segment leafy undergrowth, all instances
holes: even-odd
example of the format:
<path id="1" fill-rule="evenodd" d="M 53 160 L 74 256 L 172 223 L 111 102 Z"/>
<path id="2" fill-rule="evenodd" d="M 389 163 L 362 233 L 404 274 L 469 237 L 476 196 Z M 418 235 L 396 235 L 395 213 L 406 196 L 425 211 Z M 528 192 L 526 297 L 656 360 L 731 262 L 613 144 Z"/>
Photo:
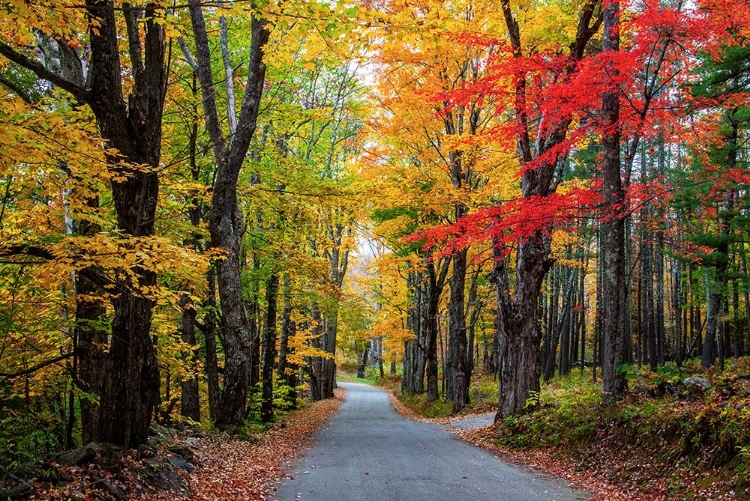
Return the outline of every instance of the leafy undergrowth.
<path id="1" fill-rule="evenodd" d="M 631 392 L 623 402 L 612 406 L 602 405 L 599 386 L 578 378 L 561 379 L 545 387 L 541 394 L 542 407 L 525 415 L 507 418 L 494 426 L 460 433 L 466 439 L 479 445 L 506 453 L 517 460 L 563 477 L 595 494 L 597 500 L 706 500 L 750 499 L 750 361 L 736 360 L 731 369 L 723 373 L 710 371 L 699 374 L 712 385 L 706 391 L 697 383 L 685 383 L 691 371 L 686 369 L 666 368 L 655 373 L 639 370 L 630 370 Z"/>
<path id="2" fill-rule="evenodd" d="M 412 419 L 426 418 L 438 422 L 449 422 L 459 417 L 463 417 L 496 411 L 497 403 L 497 383 L 488 376 L 482 377 L 479 381 L 475 381 L 470 389 L 471 401 L 457 416 L 452 413 L 452 404 L 442 399 L 431 402 L 427 401 L 426 394 L 410 395 L 401 392 L 401 376 L 387 376 L 383 378 L 377 377 L 374 383 L 390 392 L 392 403 L 400 413 Z"/>
<path id="3" fill-rule="evenodd" d="M 177 442 L 185 442 L 181 456 L 177 456 L 166 447 L 161 447 L 155 452 L 129 452 L 122 457 L 118 456 L 115 466 L 107 468 L 102 465 L 100 460 L 80 466 L 68 466 L 47 461 L 42 471 L 54 472 L 55 478 L 35 478 L 27 483 L 37 491 L 24 499 L 55 500 L 108 500 L 112 499 L 145 500 L 264 500 L 272 494 L 274 483 L 284 476 L 283 468 L 288 465 L 313 433 L 336 411 L 343 399 L 344 390 L 336 390 L 336 398 L 310 404 L 303 409 L 289 413 L 263 433 L 252 434 L 245 440 L 223 434 L 199 438 L 183 438 Z M 186 465 L 175 467 L 174 460 L 187 455 Z"/>

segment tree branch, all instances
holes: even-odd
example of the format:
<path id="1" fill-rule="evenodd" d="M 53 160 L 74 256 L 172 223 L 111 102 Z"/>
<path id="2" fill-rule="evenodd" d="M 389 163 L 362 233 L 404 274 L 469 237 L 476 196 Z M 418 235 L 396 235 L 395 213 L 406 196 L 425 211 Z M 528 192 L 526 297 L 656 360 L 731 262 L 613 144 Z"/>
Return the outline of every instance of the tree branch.
<path id="1" fill-rule="evenodd" d="M 140 9 L 134 7 L 129 3 L 123 3 L 123 9 L 128 37 L 129 54 L 135 78 L 140 79 L 144 70 L 138 24 L 138 20 L 140 13 Z"/>
<path id="2" fill-rule="evenodd" d="M 59 362 L 71 358 L 73 355 L 73 353 L 69 353 L 41 362 L 40 362 L 33 366 L 23 370 L 13 373 L 6 373 L 0 372 L 0 377 L 10 379 L 26 375 L 31 374 L 45 367 Z"/>
<path id="3" fill-rule="evenodd" d="M 90 104 L 91 96 L 89 91 L 82 87 L 77 85 L 47 69 L 42 64 L 27 57 L 19 53 L 10 46 L 0 41 L 0 53 L 9 60 L 35 73 L 38 77 L 48 81 L 70 93 L 77 99 L 83 102 Z"/>
<path id="4" fill-rule="evenodd" d="M 55 258 L 47 249 L 23 244 L 13 244 L 11 245 L 7 245 L 0 247 L 0 257 L 5 257 L 19 255 L 24 255 L 38 257 L 47 260 L 51 260 Z"/>
<path id="5" fill-rule="evenodd" d="M 25 102 L 28 104 L 32 104 L 32 101 L 30 97 L 20 86 L 6 78 L 0 75 L 0 83 L 6 87 L 11 91 L 17 95 Z"/>
<path id="6" fill-rule="evenodd" d="M 220 40 L 222 57 L 225 73 L 227 105 L 227 113 L 230 135 L 235 135 L 237 128 L 236 103 L 233 75 L 234 70 L 231 64 L 228 43 L 228 28 L 225 16 L 220 16 Z"/>

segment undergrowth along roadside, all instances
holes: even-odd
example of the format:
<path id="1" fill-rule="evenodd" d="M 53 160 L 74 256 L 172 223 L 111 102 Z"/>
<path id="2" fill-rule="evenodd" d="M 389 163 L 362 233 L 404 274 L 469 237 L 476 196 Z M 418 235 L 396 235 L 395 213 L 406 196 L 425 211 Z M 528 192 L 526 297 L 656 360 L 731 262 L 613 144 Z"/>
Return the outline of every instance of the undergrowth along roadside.
<path id="1" fill-rule="evenodd" d="M 183 437 L 159 450 L 148 453 L 130 451 L 116 464 L 106 467 L 95 462 L 81 466 L 66 466 L 52 463 L 46 464 L 63 480 L 54 482 L 41 478 L 31 481 L 36 492 L 26 499 L 45 500 L 125 499 L 136 501 L 166 500 L 225 501 L 241 499 L 251 501 L 262 501 L 271 497 L 275 482 L 282 480 L 291 464 L 316 430 L 336 412 L 344 397 L 344 389 L 336 389 L 336 398 L 312 403 L 299 410 L 289 412 L 265 430 L 247 428 L 244 439 L 226 434 L 211 434 L 201 437 Z M 154 456 L 165 455 L 166 465 L 170 464 L 169 448 L 176 447 L 186 450 L 190 465 L 176 471 L 181 479 L 174 479 L 180 490 L 151 481 L 161 475 L 159 464 L 155 465 Z"/>

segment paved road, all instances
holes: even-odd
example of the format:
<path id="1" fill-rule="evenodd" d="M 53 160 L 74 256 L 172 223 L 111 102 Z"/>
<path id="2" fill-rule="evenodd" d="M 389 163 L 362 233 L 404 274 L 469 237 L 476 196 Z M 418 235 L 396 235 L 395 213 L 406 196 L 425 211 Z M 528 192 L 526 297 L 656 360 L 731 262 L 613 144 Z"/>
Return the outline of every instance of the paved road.
<path id="1" fill-rule="evenodd" d="M 278 487 L 276 499 L 282 501 L 519 501 L 545 500 L 568 501 L 589 499 L 590 493 L 569 488 L 565 481 L 541 475 L 503 462 L 489 453 L 464 442 L 439 425 L 408 420 L 399 415 L 391 406 L 384 391 L 361 384 L 340 384 L 347 389 L 346 400 L 337 414 L 316 437 L 318 443 L 288 475 L 294 477 Z"/>

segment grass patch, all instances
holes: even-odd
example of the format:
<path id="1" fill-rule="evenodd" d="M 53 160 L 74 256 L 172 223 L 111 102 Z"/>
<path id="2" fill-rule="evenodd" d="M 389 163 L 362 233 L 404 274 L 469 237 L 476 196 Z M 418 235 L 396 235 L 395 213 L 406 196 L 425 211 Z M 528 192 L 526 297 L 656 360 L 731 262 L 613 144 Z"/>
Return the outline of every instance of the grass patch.
<path id="1" fill-rule="evenodd" d="M 439 418 L 451 416 L 452 411 L 452 403 L 439 399 L 433 402 L 428 402 L 425 395 L 396 395 L 405 406 L 418 415 L 428 418 Z"/>

